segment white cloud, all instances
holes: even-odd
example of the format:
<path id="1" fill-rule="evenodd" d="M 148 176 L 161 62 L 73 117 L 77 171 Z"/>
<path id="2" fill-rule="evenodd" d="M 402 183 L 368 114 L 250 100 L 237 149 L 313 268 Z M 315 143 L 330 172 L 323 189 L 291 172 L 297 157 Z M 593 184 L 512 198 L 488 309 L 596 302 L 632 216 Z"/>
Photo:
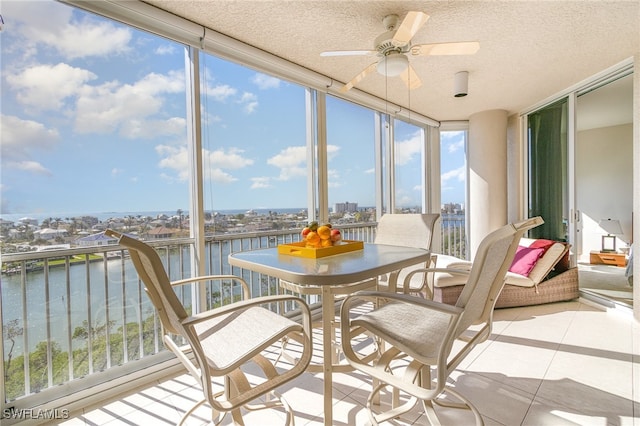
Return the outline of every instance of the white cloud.
<path id="1" fill-rule="evenodd" d="M 341 179 L 340 173 L 338 170 L 332 169 L 328 169 L 327 171 L 328 175 L 327 179 L 329 188 L 337 188 L 343 186 Z"/>
<path id="2" fill-rule="evenodd" d="M 255 162 L 242 156 L 244 151 L 236 148 L 230 148 L 226 150 L 221 149 L 213 151 L 204 150 L 204 163 L 205 179 L 222 184 L 239 180 L 225 170 L 235 170 L 250 166 Z M 156 147 L 156 152 L 162 157 L 159 163 L 159 167 L 171 170 L 175 173 L 178 181 L 187 181 L 189 176 L 189 159 L 186 146 L 178 146 L 160 145 Z M 165 174 L 165 180 L 170 176 Z"/>
<path id="3" fill-rule="evenodd" d="M 270 183 L 270 178 L 268 177 L 253 177 L 255 178 L 251 178 L 252 184 L 250 188 L 253 189 L 261 189 L 273 187 Z"/>
<path id="4" fill-rule="evenodd" d="M 400 141 L 396 141 L 395 160 L 397 165 L 404 165 L 408 163 L 412 160 L 415 155 L 420 155 L 422 151 L 422 140 L 420 132 L 415 132 L 408 140 Z"/>
<path id="5" fill-rule="evenodd" d="M 209 86 L 205 87 L 203 91 L 205 95 L 210 96 L 217 101 L 223 102 L 228 98 L 235 95 L 237 92 L 237 90 L 228 85 L 219 85 L 212 87 Z"/>
<path id="6" fill-rule="evenodd" d="M 237 181 L 238 179 L 234 177 L 230 174 L 218 168 L 210 169 L 205 172 L 205 179 L 210 180 L 216 183 L 221 184 L 231 183 Z"/>
<path id="7" fill-rule="evenodd" d="M 20 161 L 22 162 L 10 163 L 9 165 L 10 167 L 34 174 L 38 174 L 50 176 L 54 174 L 40 163 L 35 161 Z"/>
<path id="8" fill-rule="evenodd" d="M 292 146 L 284 149 L 274 156 L 268 159 L 267 163 L 280 169 L 278 180 L 286 181 L 298 177 L 303 177 L 307 175 L 306 164 L 306 146 Z"/>
<path id="9" fill-rule="evenodd" d="M 117 129 L 121 135 L 130 138 L 153 138 L 159 135 L 176 134 L 183 133 L 186 123 L 183 118 L 172 117 L 162 120 L 150 117 L 161 112 L 165 102 L 163 95 L 184 92 L 184 78 L 181 72 L 176 71 L 165 74 L 150 73 L 138 81 L 132 84 L 121 84 L 117 82 L 108 82 L 98 86 L 84 86 L 77 101 L 75 130 L 80 133 L 110 133 Z"/>
<path id="10" fill-rule="evenodd" d="M 95 74 L 87 70 L 71 66 L 64 63 L 60 63 L 56 65 L 39 65 L 28 68 L 17 74 L 7 75 L 6 79 L 12 89 L 17 91 L 17 101 L 38 110 L 59 110 L 64 108 L 65 99 L 76 96 L 83 91 L 83 86 L 88 82 L 97 78 Z"/>
<path id="11" fill-rule="evenodd" d="M 329 160 L 336 157 L 338 154 L 341 148 L 339 146 L 330 144 L 328 145 L 327 146 L 327 157 Z"/>
<path id="12" fill-rule="evenodd" d="M 14 116 L 0 115 L 0 138 L 2 142 L 0 145 L 0 155 L 2 159 L 3 166 L 29 172 L 40 174 L 50 175 L 51 173 L 45 166 L 33 159 L 34 153 L 40 153 L 53 148 L 59 139 L 59 132 L 55 129 L 47 129 L 43 124 L 30 120 L 24 120 Z"/>
<path id="13" fill-rule="evenodd" d="M 251 80 L 254 84 L 258 86 L 259 89 L 264 90 L 277 88 L 280 86 L 281 80 L 261 73 L 256 73 Z"/>
<path id="14" fill-rule="evenodd" d="M 102 22 L 98 23 L 87 20 L 76 25 L 68 25 L 64 27 L 62 31 L 58 31 L 51 33 L 45 34 L 42 41 L 56 48 L 66 57 L 70 59 L 91 56 L 103 57 L 112 54 L 119 54 L 127 52 L 130 48 L 128 45 L 132 37 L 131 31 L 123 27 L 118 27 L 108 22 Z"/>
<path id="15" fill-rule="evenodd" d="M 170 55 L 174 53 L 176 51 L 175 46 L 169 44 L 165 44 L 156 48 L 155 53 L 158 55 Z"/>
<path id="16" fill-rule="evenodd" d="M 441 143 L 444 147 L 443 151 L 445 150 L 449 153 L 454 153 L 464 148 L 465 135 L 464 131 L 449 131 L 441 133 Z"/>
<path id="17" fill-rule="evenodd" d="M 414 199 L 407 195 L 403 195 L 401 196 L 396 196 L 396 203 L 400 206 L 411 206 L 415 204 Z"/>
<path id="18" fill-rule="evenodd" d="M 31 53 L 35 52 L 35 45 L 45 45 L 49 50 L 53 49 L 68 59 L 72 59 L 91 56 L 103 57 L 108 55 L 125 53 L 130 50 L 129 43 L 132 37 L 132 31 L 128 28 L 106 21 L 102 21 L 88 16 L 78 22 L 73 20 L 73 8 L 62 8 L 52 2 L 7 1 L 3 3 L 3 17 L 11 17 L 12 29 L 24 38 L 21 48 Z M 23 24 L 29 21 L 29 25 Z"/>
<path id="19" fill-rule="evenodd" d="M 257 108 L 258 106 L 257 96 L 255 94 L 248 92 L 244 92 L 238 102 L 243 105 L 243 108 L 246 113 L 249 114 L 253 113 Z"/>
<path id="20" fill-rule="evenodd" d="M 111 175 L 114 176 L 116 176 L 121 174 L 125 171 L 124 170 L 117 168 L 113 168 L 111 171 Z"/>
<path id="21" fill-rule="evenodd" d="M 189 177 L 189 159 L 186 147 L 175 147 L 167 145 L 160 145 L 156 147 L 156 152 L 162 157 L 158 164 L 160 168 L 170 169 L 176 173 L 179 181 L 187 181 Z"/>
<path id="22" fill-rule="evenodd" d="M 206 151 L 204 155 L 208 158 L 205 159 L 205 164 L 209 164 L 215 168 L 230 169 L 239 169 L 253 165 L 254 161 L 251 159 L 243 157 L 244 150 L 237 148 L 230 148 L 225 151 L 224 149 L 220 149 L 213 151 Z"/>
<path id="23" fill-rule="evenodd" d="M 462 166 L 458 168 L 441 174 L 441 180 L 442 184 L 452 179 L 459 181 L 465 181 L 466 175 L 466 166 Z"/>
<path id="24" fill-rule="evenodd" d="M 464 139 L 462 139 L 448 144 L 447 149 L 448 153 L 454 153 L 464 148 Z"/>

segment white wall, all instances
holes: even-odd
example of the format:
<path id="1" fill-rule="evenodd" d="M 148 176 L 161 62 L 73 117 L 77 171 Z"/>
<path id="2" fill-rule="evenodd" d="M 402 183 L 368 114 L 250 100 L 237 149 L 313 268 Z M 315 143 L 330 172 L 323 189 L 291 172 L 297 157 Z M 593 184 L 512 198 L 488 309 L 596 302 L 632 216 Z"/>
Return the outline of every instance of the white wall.
<path id="1" fill-rule="evenodd" d="M 601 249 L 601 236 L 606 233 L 597 225 L 600 220 L 608 218 L 620 220 L 624 234 L 618 237 L 616 242 L 617 248 L 626 247 L 631 240 L 633 201 L 633 124 L 631 124 L 581 131 L 577 133 L 576 153 L 576 205 L 581 214 L 580 230 L 577 245 L 578 262 L 589 262 L 589 251 Z"/>

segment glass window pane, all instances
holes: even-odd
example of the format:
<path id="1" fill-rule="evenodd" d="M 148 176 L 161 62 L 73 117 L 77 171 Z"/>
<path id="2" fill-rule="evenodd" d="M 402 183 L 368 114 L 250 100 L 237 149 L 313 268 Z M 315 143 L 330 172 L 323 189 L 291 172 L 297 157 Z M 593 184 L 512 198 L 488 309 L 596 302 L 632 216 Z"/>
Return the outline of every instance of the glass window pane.
<path id="1" fill-rule="evenodd" d="M 441 222 L 442 230 L 441 253 L 452 255 L 461 258 L 466 258 L 466 227 L 465 216 L 466 182 L 466 131 L 440 131 L 441 191 Z"/>
<path id="2" fill-rule="evenodd" d="M 271 229 L 291 227 L 291 223 L 283 221 L 284 217 L 275 218 L 265 225 L 264 221 L 249 220 L 247 213 L 268 217 L 270 211 L 283 214 L 300 212 L 306 208 L 307 170 L 305 88 L 210 55 L 203 55 L 201 62 L 204 188 L 205 211 L 226 215 L 236 216 L 234 221 L 217 220 L 214 233 L 229 232 L 231 226 L 240 231 L 254 231 L 262 229 L 266 226 Z"/>
<path id="3" fill-rule="evenodd" d="M 374 111 L 333 97 L 327 96 L 327 111 L 328 193 L 330 215 L 332 223 L 355 223 L 375 220 L 375 174 Z"/>
<path id="4" fill-rule="evenodd" d="M 188 185 L 180 155 L 186 143 L 184 64 L 184 48 L 179 44 L 55 2 L 39 2 L 36 14 L 31 2 L 8 2 L 3 5 L 3 16 L 11 18 L 11 29 L 2 32 L 2 213 L 4 219 L 17 219 L 27 216 L 43 221 L 59 218 L 67 228 L 73 217 L 92 215 L 104 220 L 111 216 L 124 217 L 129 212 L 171 212 L 188 207 Z"/>
<path id="5" fill-rule="evenodd" d="M 410 124 L 399 120 L 394 120 L 394 140 L 395 178 L 395 213 L 421 213 L 425 188 L 423 182 L 424 170 L 423 165 L 425 160 L 424 149 L 424 133 L 422 128 Z"/>

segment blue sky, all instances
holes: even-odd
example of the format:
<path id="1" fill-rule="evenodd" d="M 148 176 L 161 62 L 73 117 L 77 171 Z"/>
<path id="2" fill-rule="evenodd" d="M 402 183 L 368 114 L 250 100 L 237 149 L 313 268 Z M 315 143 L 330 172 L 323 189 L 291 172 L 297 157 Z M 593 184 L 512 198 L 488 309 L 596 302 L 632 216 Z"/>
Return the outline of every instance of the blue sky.
<path id="1" fill-rule="evenodd" d="M 2 214 L 53 214 L 114 211 L 143 211 L 187 209 L 189 196 L 184 63 L 184 51 L 181 45 L 52 1 L 2 1 L 0 8 L 5 24 L 0 35 L 1 61 L 1 174 L 0 189 Z M 306 203 L 306 172 L 304 88 L 208 55 L 202 55 L 203 137 L 205 164 L 205 208 L 213 210 L 304 207 Z M 373 112 L 336 99 L 329 99 L 328 123 L 330 204 L 348 201 L 364 206 L 373 205 Z M 400 126 L 396 133 L 399 170 L 398 198 L 404 206 L 419 205 L 420 160 L 418 134 L 412 126 Z M 464 181 L 459 179 L 464 168 L 462 137 L 443 136 L 443 202 L 463 202 Z"/>

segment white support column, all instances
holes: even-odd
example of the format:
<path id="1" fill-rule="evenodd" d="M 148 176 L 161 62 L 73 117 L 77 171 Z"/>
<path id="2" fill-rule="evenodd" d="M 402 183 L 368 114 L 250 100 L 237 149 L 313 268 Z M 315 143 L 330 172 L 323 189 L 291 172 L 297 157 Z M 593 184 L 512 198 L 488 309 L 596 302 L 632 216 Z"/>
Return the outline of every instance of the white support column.
<path id="1" fill-rule="evenodd" d="M 206 267 L 204 228 L 204 206 L 202 142 L 200 98 L 199 59 L 199 50 L 192 47 L 185 47 L 185 61 L 187 96 L 187 135 L 189 158 L 189 166 L 192 171 L 190 183 L 190 235 L 194 240 L 194 244 L 191 248 L 191 266 L 192 276 L 204 275 Z M 206 311 L 206 299 L 207 295 L 205 286 L 192 284 L 192 293 L 198 295 L 194 300 L 194 313 Z"/>
<path id="2" fill-rule="evenodd" d="M 469 165 L 469 202 L 468 211 L 469 223 L 468 227 L 470 260 L 474 258 L 477 247 L 483 238 L 490 232 L 507 223 L 507 112 L 503 110 L 491 110 L 474 114 L 469 119 L 469 134 L 467 154 L 467 161 Z"/>

